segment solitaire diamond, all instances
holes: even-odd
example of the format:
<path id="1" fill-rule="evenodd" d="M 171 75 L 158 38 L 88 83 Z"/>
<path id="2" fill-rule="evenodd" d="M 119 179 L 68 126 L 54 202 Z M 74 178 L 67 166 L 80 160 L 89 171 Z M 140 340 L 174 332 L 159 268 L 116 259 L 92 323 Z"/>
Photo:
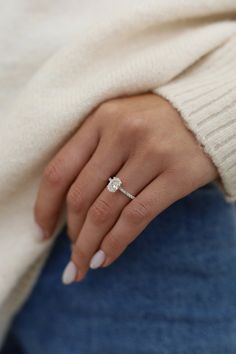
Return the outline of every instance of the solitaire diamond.
<path id="1" fill-rule="evenodd" d="M 122 183 L 122 181 L 117 177 L 110 177 L 109 179 L 109 183 L 107 185 L 107 189 L 111 192 L 116 192 L 118 189 L 124 194 L 131 199 L 133 199 L 136 197 L 134 196 L 123 188 Z"/>
<path id="2" fill-rule="evenodd" d="M 109 182 L 110 181 L 108 185 L 107 186 L 107 187 L 110 192 L 114 192 L 118 190 L 122 183 L 120 179 L 117 177 L 112 177 L 114 178 L 109 178 Z"/>

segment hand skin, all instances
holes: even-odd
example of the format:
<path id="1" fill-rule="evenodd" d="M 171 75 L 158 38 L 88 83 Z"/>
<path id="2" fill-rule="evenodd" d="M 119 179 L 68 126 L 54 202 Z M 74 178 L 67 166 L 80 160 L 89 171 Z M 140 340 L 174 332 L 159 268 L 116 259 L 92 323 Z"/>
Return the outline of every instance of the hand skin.
<path id="1" fill-rule="evenodd" d="M 34 209 L 35 220 L 44 231 L 44 239 L 49 238 L 55 228 L 59 214 L 66 201 L 68 234 L 73 244 L 71 259 L 75 266 L 76 270 L 69 282 L 82 280 L 89 269 L 91 259 L 98 250 L 102 250 L 105 254 L 105 259 L 101 266 L 106 267 L 116 260 L 126 248 L 156 216 L 173 203 L 213 180 L 219 176 L 216 167 L 198 142 L 193 134 L 185 125 L 180 115 L 167 100 L 155 94 L 149 93 L 130 97 L 119 98 L 104 102 L 86 118 L 76 133 L 58 152 L 45 168 L 40 185 Z M 136 197 L 132 200 L 119 191 L 112 193 L 107 190 L 108 179 L 112 176 L 117 176 L 122 180 L 124 188 Z"/>

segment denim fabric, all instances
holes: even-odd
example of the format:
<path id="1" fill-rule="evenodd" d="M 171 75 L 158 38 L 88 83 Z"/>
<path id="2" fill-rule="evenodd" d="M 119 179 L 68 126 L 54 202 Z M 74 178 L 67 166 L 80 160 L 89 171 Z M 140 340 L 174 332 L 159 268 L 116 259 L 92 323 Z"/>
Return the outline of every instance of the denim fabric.
<path id="1" fill-rule="evenodd" d="M 79 283 L 68 286 L 61 285 L 61 273 L 69 258 L 70 250 L 65 228 L 59 236 L 52 253 L 30 297 L 14 321 L 5 347 L 1 354 L 201 354 L 236 354 L 236 204 L 227 204 L 214 184 L 210 183 L 173 204 L 153 220 L 136 240 L 126 250 L 120 258 L 107 268 L 89 271 L 85 279 Z"/>

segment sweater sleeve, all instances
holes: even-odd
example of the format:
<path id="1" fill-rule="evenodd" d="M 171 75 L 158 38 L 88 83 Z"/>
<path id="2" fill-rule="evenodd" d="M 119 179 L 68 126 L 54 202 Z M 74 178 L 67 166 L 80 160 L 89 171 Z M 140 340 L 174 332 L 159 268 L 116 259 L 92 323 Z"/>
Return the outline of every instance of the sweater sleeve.
<path id="1" fill-rule="evenodd" d="M 157 88 L 153 92 L 159 94 L 168 100 L 180 113 L 187 128 L 193 132 L 206 153 L 209 155 L 212 161 L 217 168 L 219 176 L 214 182 L 223 194 L 225 201 L 230 202 L 236 201 L 236 34 L 223 45 L 199 60 L 177 77 L 164 85 Z"/>

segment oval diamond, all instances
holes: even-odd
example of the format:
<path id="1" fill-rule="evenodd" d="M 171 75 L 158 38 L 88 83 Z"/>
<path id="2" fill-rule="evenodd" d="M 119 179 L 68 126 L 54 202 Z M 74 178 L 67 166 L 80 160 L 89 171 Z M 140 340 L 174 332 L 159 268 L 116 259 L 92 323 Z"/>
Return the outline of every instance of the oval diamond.
<path id="1" fill-rule="evenodd" d="M 109 182 L 110 181 L 108 185 L 107 186 L 107 187 L 110 192 L 114 192 L 118 190 L 122 183 L 120 179 L 117 177 L 112 177 L 114 178 L 109 178 Z"/>

